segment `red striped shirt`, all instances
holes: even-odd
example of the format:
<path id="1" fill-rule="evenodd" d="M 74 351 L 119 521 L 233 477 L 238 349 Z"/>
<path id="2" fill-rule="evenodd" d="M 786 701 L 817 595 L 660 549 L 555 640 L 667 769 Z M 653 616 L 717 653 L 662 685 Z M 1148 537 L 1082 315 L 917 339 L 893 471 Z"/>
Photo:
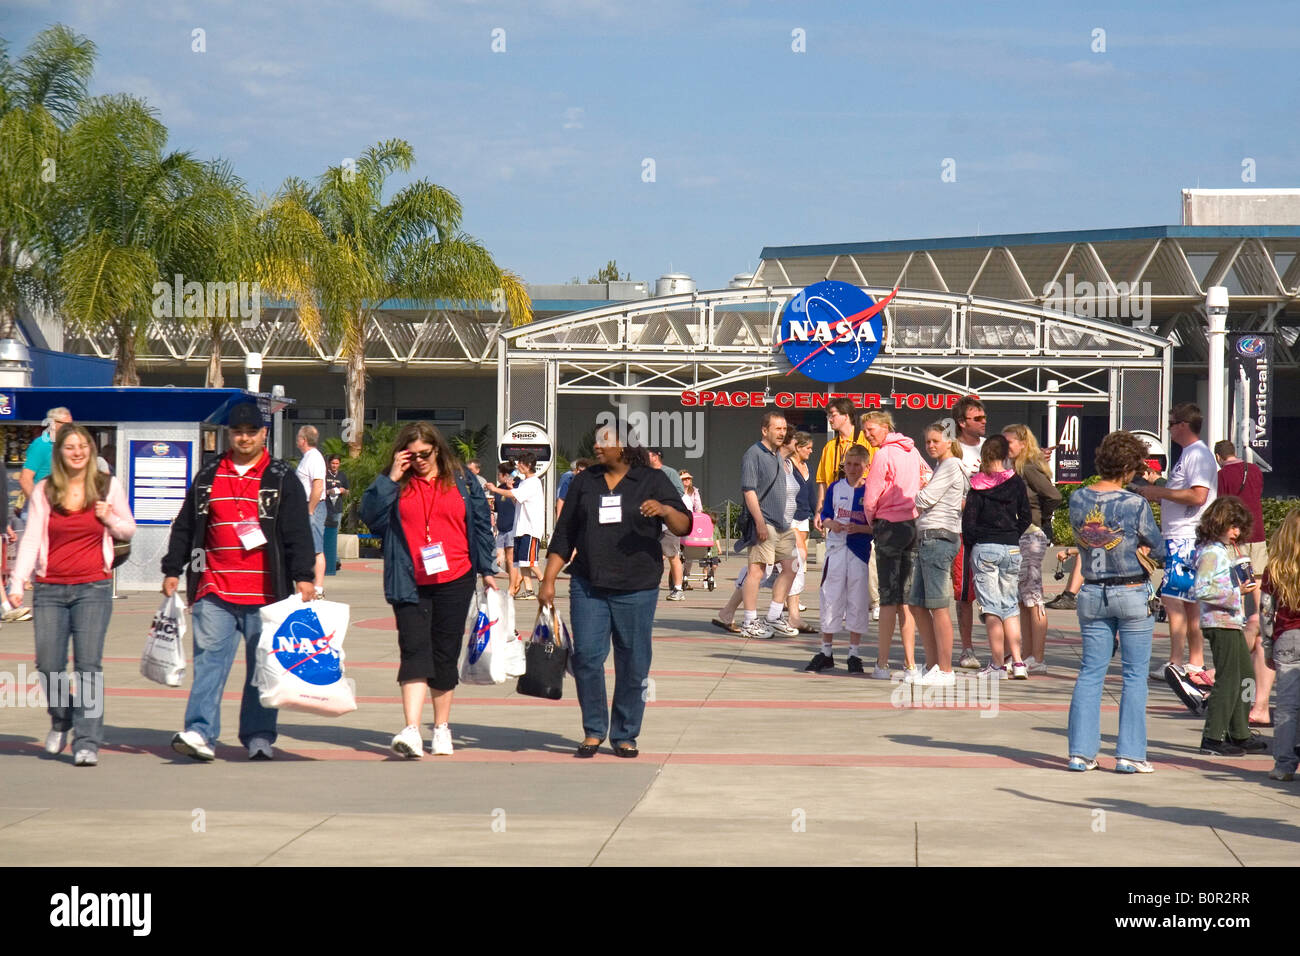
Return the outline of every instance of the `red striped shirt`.
<path id="1" fill-rule="evenodd" d="M 235 469 L 228 453 L 221 457 L 212 486 L 205 540 L 206 566 L 201 576 L 196 600 L 210 593 L 233 604 L 271 604 L 275 599 L 269 564 L 266 559 L 266 544 L 251 551 L 243 549 L 236 527 L 244 521 L 258 522 L 258 498 L 262 476 L 271 458 L 265 449 L 258 461 L 242 477 Z"/>
<path id="2" fill-rule="evenodd" d="M 464 500 L 454 484 L 447 490 L 437 481 L 429 481 L 413 476 L 408 481 L 399 501 L 399 514 L 404 534 L 414 562 L 416 585 L 423 585 L 453 581 L 461 577 L 470 570 L 471 564 L 469 555 Z M 430 574 L 425 572 L 421 551 L 426 543 L 441 542 L 448 565 L 447 571 Z"/>

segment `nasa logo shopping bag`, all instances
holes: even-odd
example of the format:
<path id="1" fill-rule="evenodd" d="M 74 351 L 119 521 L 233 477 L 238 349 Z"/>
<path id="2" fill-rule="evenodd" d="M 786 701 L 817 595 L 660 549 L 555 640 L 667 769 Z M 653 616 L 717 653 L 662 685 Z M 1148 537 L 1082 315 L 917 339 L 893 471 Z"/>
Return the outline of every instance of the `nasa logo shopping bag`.
<path id="1" fill-rule="evenodd" d="M 504 601 L 496 589 L 483 588 L 481 583 L 470 609 L 464 653 L 461 661 L 460 681 L 471 684 L 502 684 L 508 676 L 506 666 L 506 638 L 514 636 L 509 625 L 513 614 L 507 615 L 503 605 L 512 607 L 513 602 Z"/>
<path id="2" fill-rule="evenodd" d="M 343 645 L 349 618 L 349 606 L 341 603 L 321 600 L 306 603 L 296 595 L 261 609 L 262 632 L 257 651 L 256 681 L 262 706 L 297 710 L 327 716 L 339 716 L 357 709 L 352 683 L 345 678 Z"/>

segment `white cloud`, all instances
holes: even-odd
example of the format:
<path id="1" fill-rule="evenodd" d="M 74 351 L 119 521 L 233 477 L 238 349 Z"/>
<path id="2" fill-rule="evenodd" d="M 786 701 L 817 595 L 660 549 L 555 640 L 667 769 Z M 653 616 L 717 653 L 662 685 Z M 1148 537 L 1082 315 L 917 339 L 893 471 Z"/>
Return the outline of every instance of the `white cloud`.
<path id="1" fill-rule="evenodd" d="M 583 108 L 579 107 L 569 107 L 564 112 L 564 116 L 563 129 L 583 129 L 585 112 Z"/>

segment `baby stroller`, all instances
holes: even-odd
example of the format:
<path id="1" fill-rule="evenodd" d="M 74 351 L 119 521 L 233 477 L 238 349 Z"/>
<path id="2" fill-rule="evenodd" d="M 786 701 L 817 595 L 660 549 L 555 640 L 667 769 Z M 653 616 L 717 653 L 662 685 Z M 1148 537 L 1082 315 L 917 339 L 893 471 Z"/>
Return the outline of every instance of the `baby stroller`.
<path id="1" fill-rule="evenodd" d="M 682 560 L 689 563 L 695 563 L 699 569 L 687 578 L 694 576 L 710 591 L 715 590 L 715 569 L 721 564 L 720 549 L 716 541 L 713 520 L 707 513 L 697 512 L 692 515 L 692 526 L 688 534 L 680 538 Z"/>

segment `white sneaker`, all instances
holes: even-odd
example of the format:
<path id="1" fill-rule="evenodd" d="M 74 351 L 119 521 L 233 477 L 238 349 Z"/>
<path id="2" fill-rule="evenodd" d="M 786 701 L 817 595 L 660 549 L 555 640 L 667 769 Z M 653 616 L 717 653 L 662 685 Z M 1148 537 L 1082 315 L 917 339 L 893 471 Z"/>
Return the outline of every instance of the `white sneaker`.
<path id="1" fill-rule="evenodd" d="M 77 751 L 74 760 L 74 766 L 97 766 L 98 761 L 97 752 L 87 749 Z"/>
<path id="2" fill-rule="evenodd" d="M 1045 661 L 1038 661 L 1031 655 L 1025 658 L 1024 663 L 1029 674 L 1047 674 L 1048 670 Z"/>
<path id="3" fill-rule="evenodd" d="M 975 675 L 976 677 L 983 676 L 991 680 L 997 680 L 1006 679 L 1008 676 L 1006 669 L 1003 667 L 991 664 L 986 666 Z"/>
<path id="4" fill-rule="evenodd" d="M 418 727 L 410 724 L 397 734 L 392 740 L 390 748 L 393 752 L 408 759 L 419 759 L 423 752 L 423 741 Z"/>
<path id="5" fill-rule="evenodd" d="M 174 735 L 172 742 L 172 749 L 178 753 L 200 761 L 208 762 L 213 760 L 215 756 L 214 750 L 197 731 L 185 731 Z"/>
<path id="6" fill-rule="evenodd" d="M 892 680 L 892 671 L 888 668 L 883 668 L 879 666 L 874 666 L 872 672 L 871 676 L 873 679 L 884 680 Z"/>
<path id="7" fill-rule="evenodd" d="M 265 738 L 259 736 L 251 739 L 248 744 L 248 755 L 250 760 L 269 760 L 273 759 L 273 750 L 271 742 Z"/>
<path id="8" fill-rule="evenodd" d="M 766 619 L 764 623 L 770 628 L 775 635 L 785 637 L 797 637 L 800 633 L 798 628 L 794 627 L 784 615 L 780 619 L 776 620 Z"/>
<path id="9" fill-rule="evenodd" d="M 1154 773 L 1154 768 L 1150 763 L 1145 761 L 1135 761 L 1124 758 L 1118 758 L 1116 762 L 1115 772 L 1125 774 L 1139 774 Z"/>
<path id="10" fill-rule="evenodd" d="M 956 674 L 952 671 L 945 672 L 937 669 L 937 665 L 922 679 L 922 684 L 926 686 L 943 687 L 951 687 L 956 685 Z"/>
<path id="11" fill-rule="evenodd" d="M 798 605 L 798 609 L 800 613 L 807 611 L 807 607 L 804 604 L 800 603 Z"/>
<path id="12" fill-rule="evenodd" d="M 903 672 L 903 681 L 906 683 L 922 683 L 923 675 L 919 668 L 915 667 L 909 668 L 905 668 Z"/>
<path id="13" fill-rule="evenodd" d="M 978 658 L 975 654 L 973 648 L 964 648 L 958 663 L 959 668 L 977 671 L 981 669 L 981 664 Z"/>
<path id="14" fill-rule="evenodd" d="M 1014 662 L 1008 672 L 1011 679 L 1027 679 L 1028 675 L 1027 665 L 1023 662 Z"/>
<path id="15" fill-rule="evenodd" d="M 741 630 L 741 636 L 747 639 L 764 640 L 770 639 L 775 635 L 773 630 L 761 617 L 756 619 L 744 625 Z"/>
<path id="16" fill-rule="evenodd" d="M 676 589 L 670 589 L 670 593 L 665 599 L 669 601 L 684 601 L 685 597 L 684 590 Z"/>
<path id="17" fill-rule="evenodd" d="M 431 748 L 433 755 L 439 756 L 452 755 L 454 751 L 450 729 L 448 724 L 441 724 L 434 728 L 431 744 Z"/>
<path id="18" fill-rule="evenodd" d="M 68 736 L 67 732 L 52 730 L 47 735 L 44 745 L 45 752 L 50 755 L 56 755 L 60 754 L 66 745 Z"/>
<path id="19" fill-rule="evenodd" d="M 880 611 L 879 606 L 872 606 L 871 613 L 870 617 L 872 621 L 879 621 Z"/>

